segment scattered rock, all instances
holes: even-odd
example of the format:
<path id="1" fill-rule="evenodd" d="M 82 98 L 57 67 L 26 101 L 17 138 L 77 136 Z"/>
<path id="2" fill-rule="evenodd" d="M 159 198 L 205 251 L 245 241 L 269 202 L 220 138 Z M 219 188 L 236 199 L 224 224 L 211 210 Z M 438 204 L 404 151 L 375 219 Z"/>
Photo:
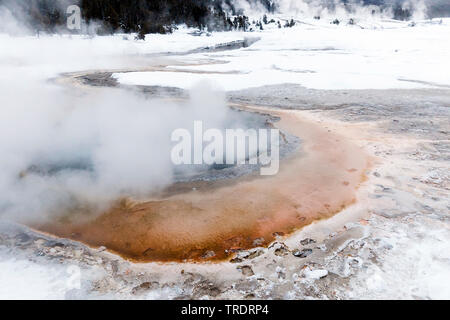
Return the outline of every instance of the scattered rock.
<path id="1" fill-rule="evenodd" d="M 253 259 L 257 257 L 262 255 L 265 252 L 262 250 L 257 249 L 259 250 L 255 250 L 249 253 L 245 258 L 246 259 Z"/>
<path id="2" fill-rule="evenodd" d="M 249 259 L 253 259 L 263 254 L 264 252 L 264 251 L 260 249 L 258 249 L 248 252 L 244 252 L 238 253 L 238 255 L 230 260 L 231 263 L 239 263 L 245 260 Z"/>
<path id="3" fill-rule="evenodd" d="M 232 263 L 240 263 L 244 260 L 243 259 L 239 257 L 234 257 L 236 258 L 233 258 L 229 261 Z"/>
<path id="4" fill-rule="evenodd" d="M 281 248 L 277 248 L 274 252 L 275 255 L 280 256 L 284 256 L 288 254 L 289 252 L 289 250 L 284 247 L 279 247 Z"/>
<path id="5" fill-rule="evenodd" d="M 251 300 L 255 299 L 255 295 L 252 293 L 248 294 L 243 298 L 247 300 Z"/>
<path id="6" fill-rule="evenodd" d="M 269 249 L 274 249 L 274 254 L 278 256 L 283 256 L 287 255 L 290 251 L 287 246 L 284 243 L 276 242 L 269 247 Z"/>
<path id="7" fill-rule="evenodd" d="M 51 248 L 60 247 L 60 248 L 64 248 L 65 246 L 66 245 L 61 242 L 53 240 L 47 240 L 46 242 L 45 240 L 44 246 Z"/>
<path id="8" fill-rule="evenodd" d="M 159 287 L 159 283 L 157 282 L 144 282 L 139 285 L 133 288 L 131 292 L 133 293 L 131 294 L 138 295 L 144 293 L 145 291 L 155 289 Z"/>
<path id="9" fill-rule="evenodd" d="M 221 294 L 221 291 L 215 284 L 208 281 L 202 281 L 194 286 L 192 294 L 197 297 L 201 297 L 205 296 L 216 297 L 220 294 Z"/>
<path id="10" fill-rule="evenodd" d="M 293 251 L 293 255 L 300 258 L 305 258 L 312 254 L 313 249 L 305 249 L 299 250 L 301 249 L 297 249 Z"/>
<path id="11" fill-rule="evenodd" d="M 253 276 L 254 274 L 253 270 L 252 270 L 251 266 L 245 265 L 243 266 L 238 266 L 237 269 L 241 271 L 244 276 Z"/>
<path id="12" fill-rule="evenodd" d="M 241 292 L 250 293 L 255 292 L 260 286 L 260 284 L 258 280 L 253 278 L 245 278 L 247 279 L 242 279 L 234 285 L 234 289 Z"/>
<path id="13" fill-rule="evenodd" d="M 316 241 L 310 238 L 306 238 L 302 240 L 301 239 L 300 244 L 304 246 L 304 245 L 308 245 L 311 244 L 316 243 Z"/>

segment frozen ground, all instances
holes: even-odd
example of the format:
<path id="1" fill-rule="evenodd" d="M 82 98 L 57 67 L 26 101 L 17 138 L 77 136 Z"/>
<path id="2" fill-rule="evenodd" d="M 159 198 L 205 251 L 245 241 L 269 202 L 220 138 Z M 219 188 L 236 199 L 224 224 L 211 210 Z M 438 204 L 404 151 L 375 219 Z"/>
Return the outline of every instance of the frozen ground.
<path id="1" fill-rule="evenodd" d="M 332 25 L 327 21 L 308 21 L 292 29 L 273 29 L 251 34 L 262 39 L 249 47 L 233 51 L 207 52 L 154 58 L 155 53 L 179 52 L 245 38 L 243 34 L 215 33 L 210 37 L 188 35 L 187 30 L 167 36 L 150 36 L 145 43 L 124 39 L 120 36 L 90 39 L 49 37 L 13 39 L 0 35 L 0 43 L 7 49 L 0 52 L 1 77 L 23 76 L 25 80 L 44 80 L 65 72 L 98 69 L 138 70 L 163 59 L 169 66 L 155 72 L 116 73 L 115 77 L 123 84 L 176 87 L 188 90 L 198 79 L 206 78 L 225 90 L 239 90 L 228 93 L 229 101 L 240 104 L 292 109 L 300 116 L 352 141 L 373 156 L 374 164 L 359 191 L 357 203 L 329 220 L 316 223 L 270 246 L 239 253 L 235 261 L 218 264 L 132 264 L 100 249 L 94 250 L 73 242 L 51 239 L 18 226 L 3 225 L 0 235 L 0 298 L 7 298 L 175 298 L 237 298 L 332 299 L 351 298 L 450 299 L 450 175 L 450 89 L 448 51 L 449 19 L 417 22 L 414 27 L 402 22 L 358 22 L 363 28 L 353 25 Z M 80 268 L 80 286 L 70 282 L 74 266 Z M 301 257 L 293 256 L 295 250 L 301 250 Z M 181 66 L 181 62 L 199 65 Z M 70 50 L 75 46 L 84 50 Z"/>
<path id="2" fill-rule="evenodd" d="M 273 28 L 255 34 L 261 39 L 250 47 L 229 52 L 204 53 L 195 55 L 190 55 L 188 59 L 214 59 L 210 64 L 198 66 L 180 66 L 168 67 L 166 71 L 193 71 L 197 73 L 178 73 L 175 78 L 172 72 L 139 72 L 119 73 L 114 75 L 120 83 L 132 85 L 156 85 L 188 89 L 201 80 L 210 80 L 218 87 L 228 91 L 284 83 L 292 83 L 315 89 L 374 89 L 409 88 L 450 87 L 450 81 L 448 75 L 450 68 L 447 62 L 449 46 L 446 41 L 450 27 L 450 19 L 419 22 L 412 28 L 407 22 L 389 22 L 365 25 L 332 25 L 327 21 L 298 24 L 292 28 L 280 29 L 271 24 Z"/>

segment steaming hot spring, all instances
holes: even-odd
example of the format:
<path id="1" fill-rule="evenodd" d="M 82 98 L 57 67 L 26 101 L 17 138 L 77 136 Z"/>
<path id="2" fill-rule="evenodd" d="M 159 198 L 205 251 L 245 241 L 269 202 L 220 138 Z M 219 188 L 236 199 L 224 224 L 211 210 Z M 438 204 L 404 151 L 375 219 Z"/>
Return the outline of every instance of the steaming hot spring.
<path id="1" fill-rule="evenodd" d="M 42 222 L 26 222 L 29 226 L 38 231 L 82 242 L 93 247 L 103 247 L 127 259 L 138 262 L 163 261 L 218 261 L 231 258 L 236 251 L 253 247 L 266 246 L 279 237 L 283 237 L 316 220 L 330 217 L 355 201 L 355 191 L 364 178 L 364 173 L 368 165 L 368 159 L 360 149 L 344 139 L 311 121 L 302 119 L 294 112 L 257 108 L 246 106 L 233 106 L 230 116 L 240 118 L 247 127 L 280 128 L 280 154 L 281 160 L 278 174 L 270 176 L 260 176 L 258 168 L 249 165 L 235 166 L 201 166 L 192 172 L 180 170 L 171 184 L 140 197 L 120 196 L 113 200 L 111 205 L 99 208 L 90 204 L 76 201 L 57 214 Z M 74 161 L 60 165 L 34 165 L 21 174 L 25 177 L 29 175 L 55 176 L 64 169 L 90 171 L 92 165 L 85 161 Z"/>

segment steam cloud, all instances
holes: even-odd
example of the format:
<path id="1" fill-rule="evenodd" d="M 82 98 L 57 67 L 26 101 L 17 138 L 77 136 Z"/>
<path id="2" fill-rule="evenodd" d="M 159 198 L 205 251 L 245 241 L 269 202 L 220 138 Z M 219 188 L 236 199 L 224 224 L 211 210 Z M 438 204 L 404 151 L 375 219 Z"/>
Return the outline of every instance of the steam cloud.
<path id="1" fill-rule="evenodd" d="M 38 38 L 34 37 L 14 37 L 0 33 L 1 50 L 0 57 L 0 216 L 20 220 L 41 219 L 53 216 L 64 210 L 76 209 L 79 205 L 85 205 L 99 211 L 120 196 L 144 196 L 173 182 L 174 170 L 170 162 L 171 132 L 177 128 L 190 128 L 195 120 L 203 120 L 206 126 L 225 129 L 229 118 L 224 96 L 209 89 L 198 89 L 193 91 L 191 101 L 185 104 L 147 99 L 137 93 L 106 89 L 82 91 L 60 87 L 48 82 L 49 78 L 68 71 L 132 66 L 134 62 L 126 55 L 134 53 L 131 45 L 116 48 L 109 40 L 79 40 L 58 36 Z M 278 0 L 278 11 L 293 14 L 307 13 L 311 15 L 328 12 L 323 0 Z M 25 19 L 18 19 L 20 12 L 13 13 L 0 6 L 1 32 L 12 34 L 31 34 Z M 334 10 L 339 10 L 341 4 L 336 1 Z M 262 9 L 251 5 L 247 10 Z M 423 1 L 415 2 L 416 8 Z"/>
<path id="2" fill-rule="evenodd" d="M 195 120 L 202 120 L 207 127 L 224 128 L 230 119 L 224 95 L 214 91 L 204 84 L 192 91 L 190 100 L 185 103 L 149 99 L 136 92 L 112 89 L 80 90 L 76 88 L 58 86 L 48 80 L 62 72 L 132 65 L 131 59 L 119 48 L 107 41 L 125 41 L 108 38 L 91 40 L 75 38 L 71 40 L 68 36 L 16 37 L 0 34 L 1 49 L 0 54 L 0 217 L 22 221 L 41 221 L 66 211 L 82 208 L 93 212 L 101 210 L 122 196 L 141 197 L 170 184 L 174 177 L 174 168 L 170 160 L 171 134 L 175 128 L 191 128 Z M 3 11 L 4 22 L 16 32 L 27 34 L 26 26 Z M 133 46 L 131 41 L 126 47 Z"/>
<path id="3" fill-rule="evenodd" d="M 435 16 L 442 16 L 450 14 L 450 4 L 445 0 L 246 0 L 232 0 L 232 3 L 235 8 L 246 14 L 253 15 L 260 15 L 266 13 L 268 8 L 274 8 L 275 13 L 279 13 L 288 16 L 300 18 L 309 18 L 317 16 L 333 18 L 338 17 L 350 17 L 367 18 L 371 17 L 392 18 L 395 16 L 394 9 L 397 7 L 408 11 L 412 14 L 411 19 L 422 19 Z"/>

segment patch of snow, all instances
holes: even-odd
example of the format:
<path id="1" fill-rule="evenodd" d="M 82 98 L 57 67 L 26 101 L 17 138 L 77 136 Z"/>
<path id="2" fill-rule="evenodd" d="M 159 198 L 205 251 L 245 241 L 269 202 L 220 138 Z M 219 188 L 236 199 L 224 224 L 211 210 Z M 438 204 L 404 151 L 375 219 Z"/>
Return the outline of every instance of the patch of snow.
<path id="1" fill-rule="evenodd" d="M 68 285 L 70 280 L 70 274 L 67 267 L 61 266 L 42 265 L 29 261 L 12 258 L 0 259 L 0 299 L 52 299 L 65 299 L 66 293 L 70 290 Z"/>
<path id="2" fill-rule="evenodd" d="M 193 54 L 190 58 L 205 59 L 217 59 L 224 63 L 195 66 L 179 66 L 168 68 L 169 72 L 144 72 L 118 73 L 114 75 L 121 83 L 132 85 L 158 85 L 189 89 L 200 81 L 210 81 L 218 88 L 228 91 L 284 83 L 293 83 L 316 89 L 366 89 L 421 88 L 437 86 L 450 86 L 448 56 L 450 46 L 447 39 L 450 28 L 450 19 L 444 19 L 442 24 L 422 22 L 411 28 L 406 22 L 397 23 L 379 21 L 379 27 L 362 28 L 351 26 L 331 26 L 322 22 L 311 22 L 311 25 L 297 25 L 293 28 L 271 29 L 256 33 L 262 39 L 248 48 L 226 52 L 217 52 Z M 214 73 L 188 73 L 189 70 L 209 72 Z M 222 34 L 212 33 L 219 38 Z"/>
<path id="3" fill-rule="evenodd" d="M 308 279 L 315 280 L 325 277 L 328 275 L 328 271 L 324 269 L 312 269 L 309 267 L 308 267 L 304 269 L 303 272 L 304 277 Z"/>

